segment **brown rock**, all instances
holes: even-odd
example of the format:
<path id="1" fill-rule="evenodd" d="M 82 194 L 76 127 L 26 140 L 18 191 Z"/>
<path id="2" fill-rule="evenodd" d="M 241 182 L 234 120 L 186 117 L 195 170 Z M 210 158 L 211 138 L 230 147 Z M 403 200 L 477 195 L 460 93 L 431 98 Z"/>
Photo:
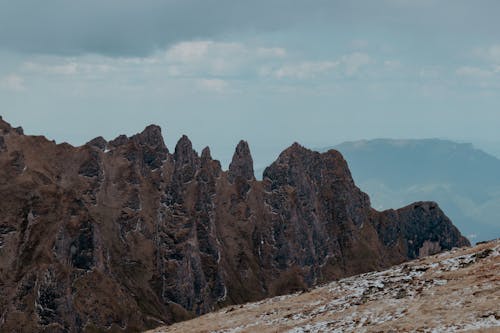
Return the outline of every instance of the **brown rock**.
<path id="1" fill-rule="evenodd" d="M 101 150 L 105 150 L 105 149 L 107 145 L 107 141 L 101 136 L 99 136 L 86 143 L 86 145 L 93 147 L 95 147 Z"/>
<path id="2" fill-rule="evenodd" d="M 254 180 L 251 154 L 245 141 L 239 143 L 229 170 L 225 173 L 206 148 L 198 157 L 187 137 L 182 136 L 171 155 L 165 146 L 158 127 L 150 126 L 141 133 L 130 138 L 123 136 L 109 142 L 94 140 L 81 147 L 53 143 L 44 138 L 22 135 L 12 131 L 10 125 L 0 120 L 4 151 L 0 155 L 0 331 L 41 332 L 119 331 L 132 332 L 187 319 L 223 306 L 256 300 L 283 293 L 304 290 L 315 284 L 392 265 L 425 253 L 468 244 L 435 203 L 417 203 L 401 209 L 378 212 L 371 208 L 368 196 L 355 186 L 345 161 L 336 150 L 321 154 L 295 144 L 283 152 L 275 162 L 265 170 L 263 182 Z"/>
<path id="3" fill-rule="evenodd" d="M 228 176 L 229 182 L 234 182 L 235 179 L 240 178 L 248 181 L 255 180 L 253 165 L 253 161 L 248 144 L 246 141 L 241 140 L 236 147 L 235 152 L 233 156 L 232 161 L 229 166 Z"/>

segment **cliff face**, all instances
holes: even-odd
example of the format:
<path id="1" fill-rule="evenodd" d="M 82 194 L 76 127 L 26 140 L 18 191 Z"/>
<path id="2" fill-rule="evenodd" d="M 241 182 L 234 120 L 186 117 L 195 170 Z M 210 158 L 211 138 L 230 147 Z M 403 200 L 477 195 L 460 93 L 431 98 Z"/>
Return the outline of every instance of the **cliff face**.
<path id="1" fill-rule="evenodd" d="M 198 156 L 187 137 L 181 137 L 172 154 L 165 146 L 159 127 L 149 126 L 141 133 L 131 137 L 121 136 L 109 142 L 99 137 L 80 147 L 54 143 L 42 137 L 27 136 L 0 119 L 0 331 L 24 332 L 137 331 L 189 318 L 223 306 L 301 290 L 322 282 L 385 267 L 456 246 L 470 245 L 435 203 L 417 203 L 401 209 L 379 212 L 371 208 L 368 196 L 355 187 L 345 160 L 335 149 L 321 154 L 295 144 L 284 151 L 274 163 L 265 170 L 263 181 L 254 180 L 251 153 L 245 141 L 239 143 L 228 171 L 223 171 L 218 161 L 212 159 L 208 147 Z"/>

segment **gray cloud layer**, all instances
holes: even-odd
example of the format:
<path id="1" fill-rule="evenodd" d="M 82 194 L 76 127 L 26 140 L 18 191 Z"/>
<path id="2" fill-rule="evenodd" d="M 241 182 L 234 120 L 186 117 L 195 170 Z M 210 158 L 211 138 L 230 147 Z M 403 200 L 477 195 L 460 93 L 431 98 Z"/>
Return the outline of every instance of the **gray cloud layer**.
<path id="1" fill-rule="evenodd" d="M 111 55 L 143 55 L 177 41 L 196 38 L 204 38 L 217 34 L 234 31 L 248 30 L 275 29 L 319 14 L 327 1 L 317 1 L 312 4 L 306 1 L 291 2 L 286 0 L 270 1 L 206 0 L 201 1 L 189 0 L 143 0 L 139 1 L 127 0 L 92 0 L 78 1 L 56 0 L 43 1 L 33 0 L 22 0 L 10 1 L 0 1 L 0 43 L 2 48 L 17 51 L 33 53 L 69 54 L 96 53 Z M 326 7 L 332 7 L 333 2 Z"/>
<path id="2" fill-rule="evenodd" d="M 410 32 L 413 26 L 425 35 L 440 30 L 456 30 L 457 34 L 470 32 L 486 34 L 496 34 L 498 30 L 491 27 L 500 28 L 496 16 L 500 7 L 500 2 L 493 0 L 483 0 L 472 3 L 465 0 L 389 0 L 371 1 L 354 0 L 348 1 L 326 0 L 155 0 L 87 0 L 78 1 L 58 0 L 0 0 L 0 49 L 18 52 L 78 55 L 84 53 L 96 53 L 114 56 L 143 55 L 181 40 L 203 38 L 246 31 L 269 31 L 285 28 L 295 24 L 323 21 L 342 30 L 364 29 L 368 26 L 388 28 L 406 26 Z"/>

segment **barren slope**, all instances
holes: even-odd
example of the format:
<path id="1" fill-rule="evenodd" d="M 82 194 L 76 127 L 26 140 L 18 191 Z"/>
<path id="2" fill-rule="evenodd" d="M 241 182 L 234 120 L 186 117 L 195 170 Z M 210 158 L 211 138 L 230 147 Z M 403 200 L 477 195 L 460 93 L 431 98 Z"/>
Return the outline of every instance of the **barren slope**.
<path id="1" fill-rule="evenodd" d="M 500 239 L 471 248 L 462 248 L 395 266 L 385 271 L 368 273 L 347 278 L 318 287 L 309 292 L 277 297 L 254 303 L 229 307 L 196 319 L 151 331 L 157 333 L 192 332 L 389 332 L 459 332 L 463 331 L 500 332 Z"/>

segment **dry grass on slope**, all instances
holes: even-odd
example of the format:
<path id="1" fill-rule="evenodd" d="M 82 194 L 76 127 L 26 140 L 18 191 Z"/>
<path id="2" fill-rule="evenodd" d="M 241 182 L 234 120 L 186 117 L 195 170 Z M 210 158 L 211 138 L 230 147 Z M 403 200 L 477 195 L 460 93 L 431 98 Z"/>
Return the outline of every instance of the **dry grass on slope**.
<path id="1" fill-rule="evenodd" d="M 500 332 L 500 239 L 471 248 L 463 248 L 409 262 L 380 272 L 373 272 L 347 278 L 318 287 L 309 292 L 277 297 L 253 303 L 230 307 L 200 317 L 195 319 L 150 331 L 155 333 L 188 332 L 394 332 Z"/>

